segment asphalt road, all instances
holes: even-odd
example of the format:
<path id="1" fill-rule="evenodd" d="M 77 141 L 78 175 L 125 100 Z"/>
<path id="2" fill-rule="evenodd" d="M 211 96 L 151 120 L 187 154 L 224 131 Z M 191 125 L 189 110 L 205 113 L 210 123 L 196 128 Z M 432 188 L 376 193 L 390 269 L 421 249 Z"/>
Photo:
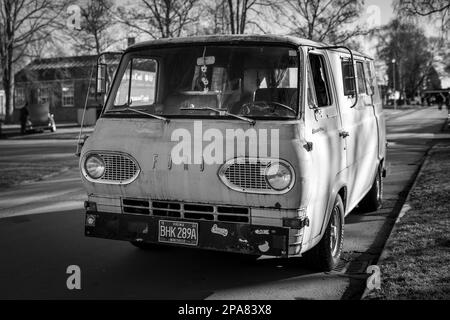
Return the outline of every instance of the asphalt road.
<path id="1" fill-rule="evenodd" d="M 364 287 L 366 276 L 364 272 L 367 266 L 376 262 L 396 217 L 425 153 L 435 140 L 449 137 L 436 134 L 442 127 L 446 114 L 433 108 L 388 113 L 389 165 L 389 175 L 385 182 L 385 204 L 382 210 L 370 214 L 352 213 L 346 220 L 344 255 L 342 265 L 331 273 L 317 273 L 304 267 L 300 259 L 285 260 L 266 258 L 251 263 L 229 254 L 174 248 L 150 252 L 141 251 L 124 242 L 84 238 L 84 213 L 81 207 L 85 196 L 79 182 L 78 172 L 68 172 L 51 180 L 22 186 L 0 191 L 0 299 L 44 299 L 48 298 L 89 299 L 99 298 L 174 299 L 350 299 L 359 297 Z M 57 154 L 73 162 L 74 141 L 55 140 L 9 140 L 0 142 L 0 162 L 15 156 L 30 156 L 30 161 L 37 156 Z M 66 270 L 71 264 L 81 267 L 81 290 L 68 290 L 66 286 L 67 277 Z"/>

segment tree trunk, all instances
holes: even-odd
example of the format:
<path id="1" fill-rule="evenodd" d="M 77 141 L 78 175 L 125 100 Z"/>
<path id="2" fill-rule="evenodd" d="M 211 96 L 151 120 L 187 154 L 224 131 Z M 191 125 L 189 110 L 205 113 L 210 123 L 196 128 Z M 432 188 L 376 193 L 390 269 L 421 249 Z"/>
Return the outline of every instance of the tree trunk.
<path id="1" fill-rule="evenodd" d="M 230 23 L 231 30 L 231 34 L 235 34 L 236 32 L 235 33 L 234 19 L 234 15 L 233 4 L 232 0 L 228 0 L 229 11 Z"/>
<path id="2" fill-rule="evenodd" d="M 13 119 L 13 89 L 12 56 L 8 54 L 6 63 L 4 67 L 3 80 L 3 85 L 5 93 L 5 123 L 7 124 L 12 123 Z"/>
<path id="3" fill-rule="evenodd" d="M 1 59 L 4 64 L 3 67 L 3 85 L 5 93 L 5 123 L 11 123 L 13 119 L 13 69 L 13 51 L 15 31 L 13 23 L 17 17 L 14 16 L 13 3 L 12 1 L 8 1 L 4 3 L 4 11 L 6 16 L 3 22 L 4 39 L 0 39 L 3 43 L 2 44 L 2 55 Z"/>

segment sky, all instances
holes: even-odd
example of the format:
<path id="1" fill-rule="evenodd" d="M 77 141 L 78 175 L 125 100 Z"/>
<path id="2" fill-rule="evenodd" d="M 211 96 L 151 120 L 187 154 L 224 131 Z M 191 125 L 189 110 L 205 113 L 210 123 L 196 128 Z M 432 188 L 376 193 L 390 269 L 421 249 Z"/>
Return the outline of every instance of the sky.
<path id="1" fill-rule="evenodd" d="M 374 6 L 378 7 L 379 9 L 380 24 L 383 25 L 387 24 L 393 17 L 394 16 L 392 4 L 393 0 L 367 0 L 365 1 L 366 9 L 370 11 L 371 11 L 371 7 Z"/>

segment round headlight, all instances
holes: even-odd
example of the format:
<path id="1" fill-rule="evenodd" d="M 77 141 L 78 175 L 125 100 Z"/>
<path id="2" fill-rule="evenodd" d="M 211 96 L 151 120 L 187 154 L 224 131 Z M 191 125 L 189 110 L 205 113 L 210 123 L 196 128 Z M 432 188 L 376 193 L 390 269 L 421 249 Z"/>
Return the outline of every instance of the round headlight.
<path id="1" fill-rule="evenodd" d="M 89 177 L 94 179 L 98 179 L 103 176 L 105 169 L 105 165 L 103 160 L 97 155 L 92 155 L 88 156 L 85 162 L 85 170 Z"/>
<path id="2" fill-rule="evenodd" d="M 276 162 L 271 164 L 269 168 L 267 168 L 266 173 L 266 179 L 268 184 L 274 189 L 278 191 L 282 191 L 288 188 L 291 184 L 293 177 L 292 173 L 290 169 L 286 164 Z"/>

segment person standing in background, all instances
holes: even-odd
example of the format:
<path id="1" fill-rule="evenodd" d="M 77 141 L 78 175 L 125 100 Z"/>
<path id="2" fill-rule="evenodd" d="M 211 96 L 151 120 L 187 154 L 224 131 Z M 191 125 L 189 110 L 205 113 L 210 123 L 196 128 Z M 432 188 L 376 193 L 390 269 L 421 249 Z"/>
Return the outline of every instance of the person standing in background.
<path id="1" fill-rule="evenodd" d="M 28 119 L 29 114 L 28 109 L 28 103 L 24 103 L 26 104 L 20 109 L 20 117 L 21 129 L 21 133 L 24 134 L 26 133 L 26 126 Z"/>
<path id="2" fill-rule="evenodd" d="M 447 108 L 448 118 L 450 121 L 450 92 L 447 92 L 446 98 L 445 100 L 445 104 Z"/>
<path id="3" fill-rule="evenodd" d="M 442 108 L 444 104 L 445 100 L 445 96 L 441 93 L 439 93 L 436 97 L 436 102 L 438 105 L 439 110 L 442 110 Z"/>

